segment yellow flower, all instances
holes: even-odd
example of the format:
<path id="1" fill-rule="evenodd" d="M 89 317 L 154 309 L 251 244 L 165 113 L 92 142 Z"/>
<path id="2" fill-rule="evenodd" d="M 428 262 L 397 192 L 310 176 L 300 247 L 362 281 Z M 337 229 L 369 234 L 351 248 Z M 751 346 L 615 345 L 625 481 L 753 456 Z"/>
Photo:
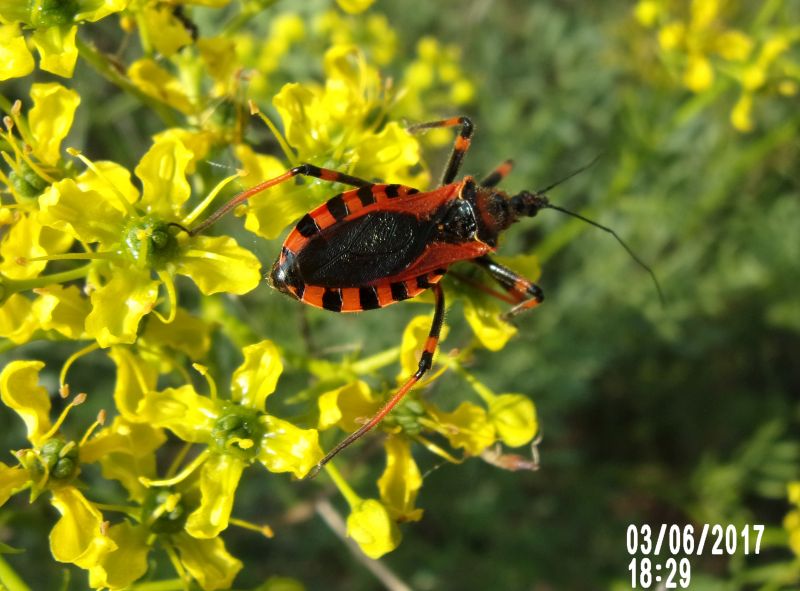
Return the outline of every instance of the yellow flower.
<path id="1" fill-rule="evenodd" d="M 91 568 L 116 548 L 115 542 L 106 535 L 103 526 L 104 520 L 102 514 L 73 484 L 80 470 L 79 444 L 65 441 L 55 435 L 70 408 L 79 403 L 78 399 L 69 405 L 55 424 L 50 423 L 50 399 L 46 390 L 39 383 L 39 373 L 45 364 L 38 361 L 11 361 L 0 373 L 0 398 L 5 405 L 15 411 L 25 423 L 29 440 L 34 448 L 16 452 L 22 468 L 12 469 L 0 464 L 0 473 L 5 473 L 0 486 L 0 500 L 6 501 L 8 495 L 30 486 L 33 499 L 46 489 L 52 492 L 52 504 L 62 515 L 50 532 L 50 547 L 54 558 L 62 562 L 73 563 L 83 568 Z"/>
<path id="2" fill-rule="evenodd" d="M 56 83 L 37 84 L 31 86 L 30 95 L 34 105 L 26 118 L 21 115 L 21 103 L 17 102 L 12 108 L 10 120 L 15 124 L 0 135 L 5 139 L 0 153 L 11 169 L 7 178 L 0 172 L 0 180 L 5 183 L 19 205 L 29 208 L 32 198 L 36 197 L 53 181 L 64 176 L 64 168 L 61 164 L 60 145 L 70 130 L 80 98 L 77 93 Z"/>
<path id="3" fill-rule="evenodd" d="M 387 98 L 382 95 L 379 76 L 367 63 L 362 53 L 354 46 L 335 46 L 325 54 L 325 87 L 295 83 L 286 84 L 272 101 L 283 122 L 286 141 L 294 151 L 291 163 L 310 162 L 322 167 L 336 169 L 365 179 L 381 179 L 402 184 L 424 186 L 427 182 L 427 174 L 413 171 L 419 163 L 419 142 L 396 122 L 386 122 L 388 105 Z M 249 205 L 247 227 L 268 238 L 274 238 L 282 229 L 333 194 L 330 183 L 314 180 L 304 184 L 301 189 L 286 183 L 275 189 L 268 198 L 254 198 Z M 274 163 L 262 162 L 262 167 L 271 168 Z"/>
<path id="4" fill-rule="evenodd" d="M 64 3 L 54 0 L 35 0 L 29 3 L 18 0 L 9 0 L 0 4 L 0 26 L 19 23 L 33 29 L 31 39 L 40 55 L 40 65 L 42 69 L 63 77 L 71 77 L 74 69 L 78 54 L 75 39 L 77 33 L 78 23 L 97 21 L 113 13 L 123 10 L 127 4 L 127 0 L 72 0 Z M 25 62 L 25 67 L 20 68 L 19 64 L 6 66 L 8 77 L 25 75 L 30 72 L 30 54 L 25 57 L 16 38 L 12 42 L 12 47 L 6 49 L 13 60 Z"/>
<path id="5" fill-rule="evenodd" d="M 323 455 L 318 443 L 318 431 L 301 429 L 288 422 L 267 414 L 265 408 L 266 398 L 273 393 L 283 368 L 276 348 L 269 340 L 244 348 L 244 361 L 233 374 L 230 401 L 201 396 L 189 385 L 148 393 L 141 397 L 136 414 L 138 419 L 169 430 L 184 441 L 204 444 L 209 447 L 200 460 L 202 467 L 199 484 L 202 497 L 200 505 L 188 518 L 186 529 L 193 537 L 212 538 L 227 527 L 236 489 L 242 473 L 247 466 L 258 461 L 270 472 L 289 472 L 299 478 L 305 476 Z"/>
<path id="6" fill-rule="evenodd" d="M 658 37 L 661 48 L 669 57 L 680 59 L 683 63 L 682 83 L 692 91 L 698 93 L 705 91 L 713 85 L 715 78 L 715 68 L 710 56 L 715 55 L 728 62 L 741 62 L 747 59 L 751 52 L 754 44 L 750 36 L 736 29 L 728 28 L 720 14 L 720 0 L 691 0 L 688 17 L 670 18 L 669 10 L 660 3 L 642 0 L 636 7 L 636 17 L 646 26 L 651 26 L 660 20 L 666 21 L 659 30 Z"/>
<path id="7" fill-rule="evenodd" d="M 101 280 L 92 279 L 95 288 L 90 295 L 92 309 L 86 320 L 86 330 L 103 348 L 118 343 L 132 343 L 136 338 L 141 319 L 155 307 L 160 284 L 165 286 L 169 300 L 172 320 L 176 310 L 174 275 L 186 275 L 192 278 L 202 293 L 209 294 L 220 292 L 247 293 L 260 282 L 260 262 L 230 237 L 189 236 L 175 226 L 190 226 L 199 209 L 186 216 L 183 207 L 191 193 L 185 171 L 192 157 L 191 152 L 171 135 L 155 142 L 134 171 L 144 186 L 141 195 L 131 182 L 129 171 L 111 162 L 89 163 L 89 169 L 74 179 L 65 179 L 51 185 L 39 199 L 40 210 L 39 219 L 44 225 L 66 232 L 87 245 L 96 245 L 97 250 L 86 253 L 83 258 L 95 261 Z"/>
<path id="8" fill-rule="evenodd" d="M 243 564 L 227 552 L 221 538 L 199 540 L 189 535 L 185 530 L 187 518 L 197 506 L 195 491 L 190 488 L 168 487 L 146 488 L 140 479 L 152 478 L 156 472 L 155 451 L 166 439 L 162 432 L 146 423 L 132 423 L 118 416 L 114 422 L 81 447 L 82 461 L 101 463 L 104 477 L 118 480 L 126 489 L 130 498 L 138 504 L 138 511 L 131 514 L 133 521 L 125 520 L 108 528 L 108 537 L 118 546 L 89 568 L 89 585 L 96 588 L 124 589 L 147 573 L 149 553 L 157 543 L 176 553 L 177 563 L 205 590 L 228 589 Z"/>

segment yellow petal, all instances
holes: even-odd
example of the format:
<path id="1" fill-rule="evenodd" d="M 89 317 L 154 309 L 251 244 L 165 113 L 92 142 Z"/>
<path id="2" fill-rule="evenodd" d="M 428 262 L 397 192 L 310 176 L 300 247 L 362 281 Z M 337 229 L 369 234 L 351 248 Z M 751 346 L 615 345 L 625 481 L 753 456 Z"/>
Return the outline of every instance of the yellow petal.
<path id="1" fill-rule="evenodd" d="M 733 30 L 729 30 L 723 32 L 714 39 L 714 50 L 726 60 L 737 61 L 743 61 L 748 58 L 753 48 L 754 42 L 750 37 L 741 31 Z"/>
<path id="2" fill-rule="evenodd" d="M 501 394 L 493 398 L 489 404 L 489 419 L 495 427 L 500 440 L 510 447 L 516 447 L 524 445 L 530 442 L 538 431 L 538 423 L 535 408 L 532 401 L 527 397 L 521 394 Z"/>
<path id="3" fill-rule="evenodd" d="M 344 430 L 348 432 L 354 431 L 363 425 L 362 419 L 372 417 L 380 407 L 380 402 L 375 399 L 368 384 L 360 380 L 358 380 L 322 394 L 318 398 L 319 416 L 318 429 L 323 430 L 338 424 Z"/>
<path id="4" fill-rule="evenodd" d="M 107 588 L 115 591 L 125 588 L 146 574 L 148 567 L 147 559 L 150 549 L 148 542 L 149 533 L 146 527 L 134 525 L 126 520 L 111 527 L 108 531 L 108 537 L 116 544 L 117 548 L 109 553 L 95 566 L 89 569 L 89 585 L 93 588 Z"/>
<path id="5" fill-rule="evenodd" d="M 98 242 L 107 246 L 114 245 L 122 239 L 123 213 L 119 208 L 117 199 L 107 191 L 102 192 L 92 189 L 84 190 L 72 179 L 65 179 L 53 184 L 43 192 L 39 199 L 39 223 L 66 232 L 86 243 Z"/>
<path id="6" fill-rule="evenodd" d="M 640 0 L 636 5 L 634 9 L 634 15 L 639 23 L 646 27 L 650 27 L 655 24 L 659 16 L 663 12 L 659 0 Z"/>
<path id="7" fill-rule="evenodd" d="M 240 404 L 264 412 L 266 398 L 275 391 L 277 381 L 283 370 L 283 366 L 278 349 L 271 341 L 265 340 L 259 343 L 243 348 L 244 361 L 233 374 L 231 384 L 231 399 Z"/>
<path id="8" fill-rule="evenodd" d="M 239 246 L 233 238 L 225 236 L 201 236 L 193 238 L 188 248 L 182 254 L 176 262 L 177 273 L 189 276 L 195 282 L 202 293 L 206 295 L 221 292 L 240 294 L 248 293 L 259 284 L 261 277 L 259 260 L 249 251 Z"/>
<path id="9" fill-rule="evenodd" d="M 83 335 L 86 318 L 90 311 L 89 302 L 78 287 L 74 286 L 64 287 L 60 285 L 52 285 L 45 288 L 40 288 L 38 292 L 39 296 L 33 304 L 33 313 L 44 330 L 54 330 L 71 339 L 78 339 Z"/>
<path id="10" fill-rule="evenodd" d="M 171 431 L 179 438 L 186 442 L 206 443 L 210 442 L 211 433 L 214 423 L 220 412 L 217 403 L 210 398 L 197 394 L 190 385 L 185 385 L 178 388 L 168 388 L 159 392 L 151 392 L 144 397 L 139 406 L 138 413 L 141 419 L 148 421 L 151 425 L 165 428 Z"/>
<path id="11" fill-rule="evenodd" d="M 186 525 L 186 531 L 192 536 L 198 538 L 214 538 L 227 527 L 236 492 L 241 475 L 246 465 L 244 461 L 231 454 L 219 454 L 213 453 L 203 465 L 200 477 L 201 502 L 199 508 L 189 516 Z"/>
<path id="12" fill-rule="evenodd" d="M 423 188 L 429 184 L 429 174 L 424 170 L 414 173 L 410 172 L 420 163 L 420 150 L 419 137 L 411 134 L 397 122 L 388 122 L 379 133 L 366 135 L 361 138 L 355 151 L 356 164 L 352 174 L 366 178 L 377 178 L 414 187 Z"/>
<path id="13" fill-rule="evenodd" d="M 195 110 L 191 101 L 187 95 L 181 82 L 166 70 L 162 68 L 152 59 L 140 59 L 131 64 L 128 70 L 128 75 L 132 82 L 144 93 L 175 108 L 185 114 L 192 114 Z"/>
<path id="14" fill-rule="evenodd" d="M 78 26 L 65 26 L 41 27 L 35 30 L 31 38 L 40 56 L 40 69 L 68 78 L 72 76 L 78 55 L 77 47 L 75 41 Z"/>
<path id="15" fill-rule="evenodd" d="M 499 351 L 505 346 L 509 339 L 516 334 L 517 329 L 501 318 L 499 307 L 493 302 L 486 301 L 486 297 L 481 299 L 478 306 L 475 298 L 464 298 L 464 315 L 475 335 L 483 346 L 492 351 Z"/>
<path id="16" fill-rule="evenodd" d="M 153 366 L 145 362 L 126 347 L 113 347 L 108 355 L 116 365 L 116 381 L 113 395 L 116 407 L 123 416 L 129 420 L 136 422 L 142 420 L 137 413 L 138 405 L 147 394 L 155 390 L 158 374 Z"/>
<path id="17" fill-rule="evenodd" d="M 691 5 L 691 26 L 696 30 L 702 30 L 708 28 L 718 16 L 720 5 L 720 0 L 692 0 Z"/>
<path id="18" fill-rule="evenodd" d="M 683 78 L 684 85 L 694 92 L 701 92 L 707 89 L 713 84 L 714 78 L 714 71 L 710 61 L 706 57 L 701 54 L 694 54 L 689 56 Z"/>
<path id="19" fill-rule="evenodd" d="M 417 316 L 411 320 L 405 329 L 402 337 L 400 359 L 401 367 L 401 371 L 398 377 L 398 381 L 404 381 L 418 369 L 419 365 L 420 356 L 427 340 L 431 325 L 432 320 L 431 316 Z M 449 329 L 444 325 L 440 334 L 440 343 L 445 339 Z"/>
<path id="20" fill-rule="evenodd" d="M 286 140 L 301 154 L 306 155 L 314 154 L 316 145 L 328 139 L 320 136 L 324 131 L 317 122 L 316 115 L 319 111 L 319 94 L 311 89 L 297 83 L 287 83 L 274 97 L 272 102 L 283 122 Z"/>
<path id="21" fill-rule="evenodd" d="M 149 343 L 158 346 L 167 346 L 173 349 L 184 352 L 191 360 L 198 360 L 205 356 L 210 347 L 212 324 L 198 317 L 192 315 L 182 308 L 178 308 L 173 322 L 166 323 L 156 316 L 149 318 L 142 337 Z"/>
<path id="22" fill-rule="evenodd" d="M 24 36 L 20 32 L 18 25 L 14 24 L 0 24 L 0 81 L 18 77 L 26 76 L 33 71 L 35 65 L 33 57 L 28 49 Z"/>
<path id="23" fill-rule="evenodd" d="M 227 36 L 201 38 L 197 42 L 197 46 L 200 56 L 206 67 L 206 71 L 219 85 L 222 92 L 234 83 L 236 76 L 236 69 L 240 66 L 237 61 L 235 41 Z"/>
<path id="24" fill-rule="evenodd" d="M 168 136 L 160 140 L 156 140 L 135 169 L 135 173 L 142 182 L 143 188 L 140 203 L 146 207 L 148 212 L 157 213 L 167 218 L 171 216 L 178 217 L 181 207 L 189 197 L 192 191 L 186 178 L 186 171 L 188 164 L 193 158 L 193 153 L 189 150 L 175 137 Z"/>
<path id="25" fill-rule="evenodd" d="M 455 411 L 448 413 L 432 407 L 428 409 L 429 414 L 439 425 L 442 433 L 454 448 L 462 448 L 469 454 L 474 456 L 479 454 L 496 441 L 495 426 L 489 421 L 486 411 L 477 405 L 467 402 L 462 402 Z"/>
<path id="26" fill-rule="evenodd" d="M 752 117 L 753 94 L 745 92 L 741 96 L 731 112 L 730 117 L 731 123 L 735 129 L 741 132 L 751 132 L 754 128 Z"/>
<path id="27" fill-rule="evenodd" d="M 263 420 L 266 431 L 259 445 L 258 459 L 269 471 L 277 473 L 290 472 L 297 478 L 303 478 L 316 465 L 323 456 L 318 440 L 318 432 L 314 429 L 301 429 L 289 422 L 265 414 Z"/>
<path id="28" fill-rule="evenodd" d="M 217 537 L 210 539 L 197 539 L 183 533 L 175 536 L 172 539 L 180 554 L 180 558 L 183 565 L 204 591 L 214 591 L 220 589 L 229 589 L 234 579 L 243 566 L 241 562 L 228 553 L 221 538 Z"/>
<path id="29" fill-rule="evenodd" d="M 423 511 L 415 507 L 415 503 L 418 492 L 422 485 L 422 479 L 421 474 L 411 454 L 410 440 L 402 436 L 391 436 L 386 439 L 384 446 L 387 456 L 387 464 L 384 472 L 378 481 L 381 500 L 388 509 L 393 519 L 397 521 L 417 521 L 422 518 Z"/>
<path id="30" fill-rule="evenodd" d="M 58 83 L 47 83 L 45 84 L 33 84 L 30 93 L 34 105 L 29 114 L 29 126 L 36 143 L 32 146 L 37 157 L 43 162 L 50 165 L 56 165 L 60 158 L 60 146 L 62 141 L 68 134 L 74 118 L 74 114 L 80 102 L 80 97 L 77 92 L 66 88 Z"/>
<path id="31" fill-rule="evenodd" d="M 73 486 L 66 486 L 54 489 L 52 503 L 62 516 L 53 528 L 50 535 L 50 546 L 53 557 L 60 562 L 73 563 L 85 569 L 93 567 L 100 563 L 108 553 L 118 548 L 116 543 L 101 532 L 103 517 L 99 510 L 92 504 Z"/>
<path id="32" fill-rule="evenodd" d="M 143 27 L 148 34 L 147 37 L 157 51 L 165 57 L 170 57 L 183 47 L 192 44 L 192 38 L 186 27 L 175 15 L 173 7 L 163 4 L 153 4 L 147 3 L 141 12 Z"/>
<path id="33" fill-rule="evenodd" d="M 347 535 L 354 540 L 365 554 L 371 558 L 376 559 L 393 550 L 398 546 L 401 540 L 401 533 L 386 507 L 375 499 L 366 499 L 353 508 L 347 520 Z"/>
<path id="34" fill-rule="evenodd" d="M 84 21 L 95 22 L 102 19 L 111 14 L 124 10 L 129 5 L 129 0 L 81 0 L 80 5 L 80 12 L 76 14 L 75 21 L 80 22 Z"/>
<path id="35" fill-rule="evenodd" d="M 22 344 L 28 341 L 32 335 L 39 327 L 37 319 L 32 312 L 32 303 L 28 298 L 21 294 L 17 293 L 10 296 L 0 306 L 0 336 L 8 339 L 15 344 Z"/>
<path id="36" fill-rule="evenodd" d="M 162 430 L 145 423 L 133 423 L 118 415 L 110 426 L 104 428 L 95 436 L 80 446 L 79 455 L 81 464 L 99 462 L 101 466 L 104 479 L 119 481 L 128 492 L 129 497 L 141 502 L 145 497 L 147 489 L 138 478 L 142 477 L 153 478 L 156 473 L 155 457 L 154 452 L 164 444 L 166 437 Z"/>
<path id="37" fill-rule="evenodd" d="M 12 361 L 5 366 L 0 374 L 0 396 L 4 404 L 13 410 L 22 418 L 26 425 L 28 438 L 35 447 L 41 443 L 40 438 L 47 433 L 51 425 L 49 414 L 51 407 L 50 399 L 46 389 L 39 385 L 39 373 L 45 364 L 40 361 Z"/>
<path id="38" fill-rule="evenodd" d="M 28 261 L 34 258 L 56 253 L 49 253 L 41 242 L 40 237 L 44 229 L 36 216 L 23 214 L 19 216 L 15 223 L 7 229 L 0 243 L 0 256 L 2 260 L 0 264 L 0 272 L 5 277 L 11 279 L 25 279 L 38 276 L 44 269 L 47 263 L 46 261 Z"/>
<path id="39" fill-rule="evenodd" d="M 686 29 L 684 24 L 680 22 L 671 22 L 660 29 L 658 35 L 659 43 L 662 49 L 666 51 L 671 51 L 676 50 L 684 44 L 686 36 Z"/>
<path id="40" fill-rule="evenodd" d="M 130 170 L 112 161 L 95 161 L 93 168 L 87 168 L 76 177 L 77 186 L 84 191 L 94 190 L 100 192 L 109 203 L 123 214 L 127 215 L 129 210 L 123 202 L 134 203 L 139 200 L 139 191 L 132 183 Z"/>
<path id="41" fill-rule="evenodd" d="M 194 174 L 197 162 L 205 158 L 212 147 L 215 140 L 214 136 L 210 131 L 179 128 L 170 128 L 153 136 L 153 141 L 158 142 L 170 137 L 174 138 L 181 142 L 184 146 L 192 152 L 193 157 L 187 166 L 186 174 Z"/>
<path id="42" fill-rule="evenodd" d="M 23 488 L 29 479 L 28 471 L 20 466 L 14 466 L 12 467 L 0 462 L 0 507 L 2 507 L 9 498 L 18 491 Z"/>
<path id="43" fill-rule="evenodd" d="M 97 340 L 98 344 L 103 348 L 119 343 L 133 343 L 136 339 L 140 322 L 143 316 L 149 313 L 155 305 L 158 294 L 158 282 L 149 279 L 149 273 L 130 269 L 114 274 L 108 283 L 91 293 L 92 312 L 86 318 L 86 332 Z"/>

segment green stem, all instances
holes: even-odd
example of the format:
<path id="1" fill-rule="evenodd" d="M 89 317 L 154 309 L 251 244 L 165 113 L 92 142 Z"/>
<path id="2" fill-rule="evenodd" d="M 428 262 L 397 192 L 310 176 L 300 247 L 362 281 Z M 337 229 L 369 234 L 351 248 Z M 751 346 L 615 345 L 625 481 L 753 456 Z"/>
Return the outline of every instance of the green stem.
<path id="1" fill-rule="evenodd" d="M 360 360 L 350 365 L 350 370 L 357 375 L 362 375 L 372 373 L 394 362 L 399 358 L 400 352 L 400 347 L 393 347 L 377 354 Z"/>
<path id="2" fill-rule="evenodd" d="M 2 554 L 0 554 L 0 587 L 9 591 L 30 591 L 30 589 L 11 566 L 7 563 Z"/>
<path id="3" fill-rule="evenodd" d="M 458 362 L 446 362 L 447 365 L 467 381 L 474 390 L 481 398 L 485 402 L 488 404 L 492 402 L 497 396 L 493 392 L 470 373 L 465 370 Z"/>
<path id="4" fill-rule="evenodd" d="M 17 280 L 5 278 L 0 276 L 0 302 L 5 301 L 5 299 L 16 293 L 30 290 L 51 285 L 64 283 L 86 277 L 93 265 L 92 263 L 67 271 L 25 279 Z"/>
<path id="5" fill-rule="evenodd" d="M 174 127 L 178 125 L 178 120 L 172 107 L 145 93 L 134 84 L 118 68 L 112 61 L 93 46 L 85 42 L 77 35 L 76 43 L 80 56 L 99 74 L 128 93 L 134 96 L 158 115 L 167 127 Z"/>
<path id="6" fill-rule="evenodd" d="M 353 511 L 360 504 L 362 500 L 347 482 L 332 462 L 328 462 L 324 467 L 327 473 L 334 483 Z"/>
<path id="7" fill-rule="evenodd" d="M 263 0 L 257 3 L 253 2 L 249 2 L 243 3 L 243 8 L 241 12 L 233 17 L 229 22 L 225 24 L 222 34 L 228 36 L 238 32 L 244 27 L 260 12 L 264 11 L 276 3 L 278 0 Z"/>

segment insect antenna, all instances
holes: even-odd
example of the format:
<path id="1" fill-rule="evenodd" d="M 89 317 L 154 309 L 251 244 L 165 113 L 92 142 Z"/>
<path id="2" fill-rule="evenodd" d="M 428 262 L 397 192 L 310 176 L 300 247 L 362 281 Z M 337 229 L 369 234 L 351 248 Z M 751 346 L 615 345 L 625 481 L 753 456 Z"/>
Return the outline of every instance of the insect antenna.
<path id="1" fill-rule="evenodd" d="M 603 154 L 598 154 L 593 160 L 586 164 L 573 171 L 566 176 L 544 188 L 536 191 L 535 193 L 540 195 L 546 193 L 556 187 L 562 184 L 593 166 L 600 158 Z"/>
<path id="2" fill-rule="evenodd" d="M 617 233 L 612 229 L 577 213 L 568 210 L 550 203 L 546 203 L 542 207 L 556 210 L 583 221 L 612 235 L 627 252 L 635 262 L 648 272 L 656 288 L 662 307 L 665 306 L 666 301 L 657 277 L 651 268 L 638 257 L 635 253 Z M 577 173 L 573 173 L 560 182 L 569 178 Z M 586 168 L 585 167 L 577 172 Z"/>

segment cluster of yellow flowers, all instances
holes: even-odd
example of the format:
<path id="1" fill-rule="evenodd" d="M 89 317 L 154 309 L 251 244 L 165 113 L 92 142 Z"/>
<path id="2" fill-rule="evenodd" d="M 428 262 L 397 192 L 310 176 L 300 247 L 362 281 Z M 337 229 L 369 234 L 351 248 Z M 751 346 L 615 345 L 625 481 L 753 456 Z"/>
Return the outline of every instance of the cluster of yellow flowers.
<path id="1" fill-rule="evenodd" d="M 796 49 L 800 41 L 800 25 L 782 16 L 783 2 L 772 0 L 758 3 L 758 12 L 741 19 L 748 21 L 748 30 L 732 28 L 729 23 L 733 14 L 746 8 L 733 0 L 640 0 L 635 7 L 635 17 L 644 26 L 657 29 L 658 46 L 665 64 L 681 72 L 681 79 L 685 87 L 695 93 L 711 92 L 720 74 L 726 82 L 732 82 L 740 88 L 739 97 L 730 114 L 731 124 L 739 131 L 746 132 L 754 129 L 753 108 L 756 97 L 772 94 L 788 97 L 797 95 L 800 79 L 800 65 L 796 57 Z"/>
<path id="2" fill-rule="evenodd" d="M 392 384 L 369 385 L 376 370 L 400 360 L 402 380 L 414 371 L 430 320 L 421 315 L 410 322 L 400 347 L 367 358 L 309 364 L 309 371 L 327 387 L 311 400 L 303 419 L 287 420 L 268 413 L 267 398 L 276 393 L 286 351 L 262 334 L 241 345 L 242 363 L 231 376 L 217 376 L 206 366 L 218 319 L 184 306 L 176 276 L 188 276 L 201 294 L 247 294 L 261 283 L 261 262 L 231 236 L 190 235 L 186 232 L 232 184 L 255 184 L 301 162 L 425 188 L 429 180 L 417 138 L 408 133 L 398 119 L 431 117 L 431 104 L 453 109 L 469 101 L 475 90 L 458 65 L 458 51 L 425 38 L 399 84 L 384 82 L 375 66 L 393 61 L 396 36 L 382 15 L 360 15 L 372 2 L 350 0 L 309 22 L 293 13 L 273 13 L 267 38 L 258 42 L 242 25 L 258 8 L 247 2 L 220 35 L 203 37 L 186 18 L 193 5 L 221 9 L 229 0 L 212 0 L 167 4 L 145 0 L 40 0 L 4 3 L 0 10 L 0 79 L 28 76 L 35 70 L 30 44 L 39 53 L 39 68 L 65 78 L 65 82 L 33 83 L 27 98 L 0 96 L 5 118 L 0 138 L 2 202 L 0 206 L 0 346 L 17 356 L 0 370 L 1 411 L 14 411 L 24 422 L 28 440 L 15 453 L 17 463 L 0 463 L 0 506 L 20 491 L 49 501 L 61 515 L 49 533 L 53 558 L 88 571 L 91 588 L 123 589 L 147 574 L 154 550 L 167 557 L 185 586 L 192 580 L 204 590 L 228 588 L 243 565 L 218 537 L 231 523 L 259 528 L 230 516 L 243 471 L 258 462 L 270 472 L 303 478 L 322 456 L 318 433 L 329 429 L 353 430 L 391 394 Z M 530 443 L 538 431 L 534 406 L 523 394 L 495 394 L 468 374 L 460 364 L 475 348 L 502 349 L 515 330 L 498 320 L 497 307 L 477 293 L 460 294 L 476 341 L 456 356 L 441 356 L 433 379 L 449 368 L 464 376 L 480 403 L 466 401 L 450 412 L 415 396 L 384 424 L 386 467 L 377 484 L 378 498 L 362 498 L 331 463 L 326 471 L 349 505 L 348 532 L 368 556 L 378 557 L 400 544 L 399 523 L 422 518 L 415 501 L 423 479 L 411 451 L 413 441 L 451 463 L 487 453 L 499 465 L 495 444 L 516 447 Z M 163 127 L 132 171 L 117 162 L 91 159 L 64 144 L 81 104 L 81 89 L 68 84 L 78 57 L 160 117 Z M 277 186 L 269 199 L 254 199 L 246 210 L 245 229 L 273 240 L 304 213 L 330 196 L 330 187 L 317 181 Z M 114 364 L 115 385 L 107 405 L 78 441 L 63 436 L 61 427 L 87 397 L 103 396 L 102 392 L 70 393 L 68 374 L 77 359 L 98 350 Z M 139 36 L 142 55 L 125 65 L 77 36 L 78 29 L 116 13 L 123 29 Z M 262 115 L 283 155 L 258 154 L 245 142 L 240 105 L 242 93 L 256 101 L 271 101 L 283 129 Z M 277 88 L 274 81 L 288 76 L 281 59 L 310 34 L 325 40 L 324 81 L 290 81 Z M 67 406 L 52 420 L 53 369 L 38 360 L 25 359 L 28 342 L 73 342 L 73 354 L 62 362 L 57 389 Z M 230 147 L 243 172 L 210 183 L 196 168 L 218 147 Z M 120 482 L 127 498 L 112 506 L 93 500 L 96 482 L 81 473 L 90 464 L 99 464 L 103 478 Z M 157 471 L 157 459 L 169 432 L 186 445 L 164 474 Z M 202 394 L 193 383 L 190 366 L 207 380 Z M 521 261 L 534 272 L 535 259 Z M 216 380 L 232 385 L 220 392 Z"/>

